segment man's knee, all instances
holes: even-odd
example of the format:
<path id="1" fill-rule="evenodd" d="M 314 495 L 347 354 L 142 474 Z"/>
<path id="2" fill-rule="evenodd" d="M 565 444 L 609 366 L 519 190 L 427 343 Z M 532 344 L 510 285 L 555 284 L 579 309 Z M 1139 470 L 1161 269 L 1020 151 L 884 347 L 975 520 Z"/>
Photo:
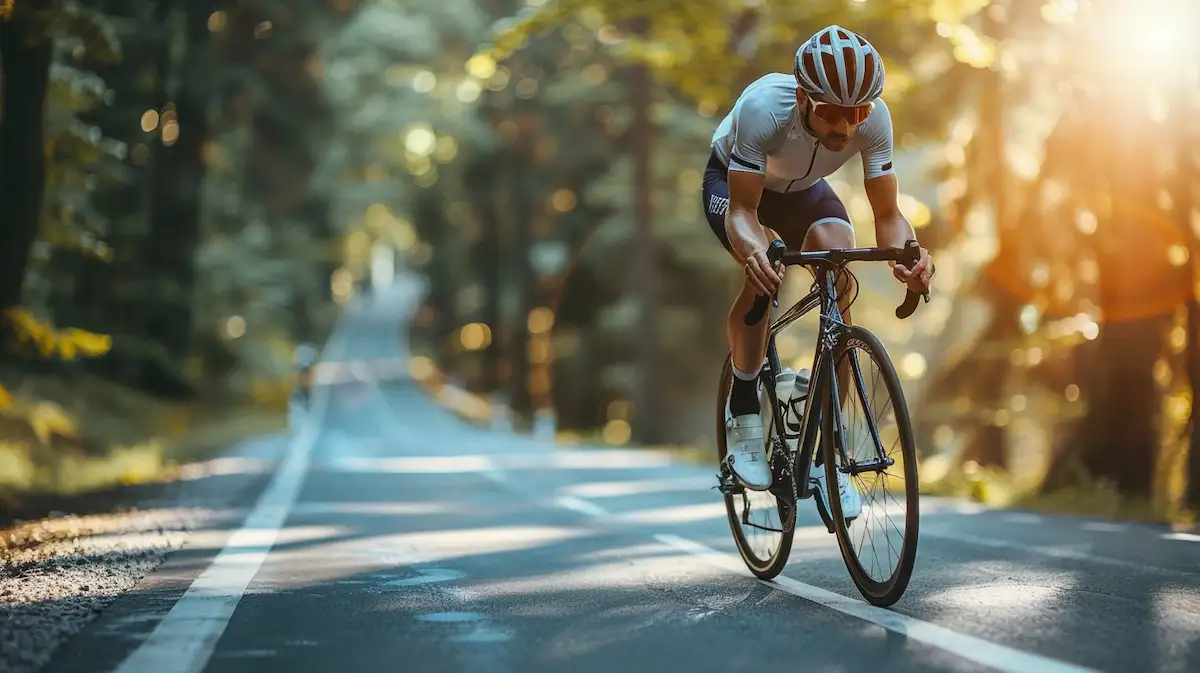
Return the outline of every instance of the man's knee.
<path id="1" fill-rule="evenodd" d="M 853 248 L 855 244 L 855 232 L 849 221 L 839 217 L 830 217 L 818 220 L 811 225 L 805 237 L 804 244 L 804 250 L 820 250 Z"/>
<path id="2" fill-rule="evenodd" d="M 836 216 L 819 220 L 811 226 L 805 238 L 804 245 L 804 250 L 816 250 L 849 249 L 855 247 L 855 232 L 848 220 Z M 838 294 L 843 306 L 852 299 L 857 290 L 853 277 L 848 273 L 837 273 L 835 281 Z"/>

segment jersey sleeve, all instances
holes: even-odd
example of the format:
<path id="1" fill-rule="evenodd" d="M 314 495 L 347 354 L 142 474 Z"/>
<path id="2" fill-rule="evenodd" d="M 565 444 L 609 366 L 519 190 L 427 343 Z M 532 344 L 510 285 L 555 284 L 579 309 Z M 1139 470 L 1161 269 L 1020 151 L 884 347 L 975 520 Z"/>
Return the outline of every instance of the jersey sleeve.
<path id="1" fill-rule="evenodd" d="M 735 112 L 732 122 L 731 134 L 729 169 L 766 175 L 767 153 L 773 146 L 779 130 L 779 125 L 771 110 L 760 101 L 752 98 L 744 101 Z"/>
<path id="2" fill-rule="evenodd" d="M 864 181 L 895 173 L 893 155 L 894 146 L 893 137 L 893 128 L 889 110 L 882 100 L 878 100 L 862 130 L 864 145 L 861 153 L 863 165 Z"/>

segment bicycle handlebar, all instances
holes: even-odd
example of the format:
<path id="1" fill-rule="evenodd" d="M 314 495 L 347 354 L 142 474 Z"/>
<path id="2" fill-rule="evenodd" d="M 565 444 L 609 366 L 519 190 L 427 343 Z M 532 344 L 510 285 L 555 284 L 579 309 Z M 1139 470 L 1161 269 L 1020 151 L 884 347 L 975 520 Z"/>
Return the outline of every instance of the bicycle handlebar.
<path id="1" fill-rule="evenodd" d="M 781 241 L 775 239 L 768 248 L 767 257 L 773 268 L 777 268 L 780 261 L 785 265 L 809 265 L 826 263 L 839 266 L 852 261 L 895 261 L 911 268 L 920 260 L 920 247 L 916 240 L 907 241 L 904 248 L 883 247 L 879 248 L 865 248 L 803 252 L 787 252 L 785 244 Z M 917 307 L 922 296 L 926 302 L 930 301 L 928 293 L 918 293 L 906 288 L 906 296 L 904 302 L 894 310 L 898 319 L 905 319 L 912 315 Z M 757 295 L 751 309 L 744 315 L 745 325 L 753 325 L 762 320 L 773 297 L 765 295 Z"/>

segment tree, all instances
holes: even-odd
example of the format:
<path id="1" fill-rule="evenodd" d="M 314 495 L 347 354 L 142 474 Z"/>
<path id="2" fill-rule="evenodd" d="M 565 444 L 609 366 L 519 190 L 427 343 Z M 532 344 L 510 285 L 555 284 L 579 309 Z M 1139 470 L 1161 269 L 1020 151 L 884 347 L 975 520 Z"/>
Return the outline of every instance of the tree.
<path id="1" fill-rule="evenodd" d="M 45 188 L 45 103 L 53 46 L 46 27 L 53 9 L 52 0 L 26 0 L 17 5 L 9 18 L 0 23 L 0 55 L 4 89 L 0 99 L 0 199 L 9 209 L 8 221 L 0 235 L 0 311 L 5 311 L 20 304 L 29 254 L 38 231 Z"/>
<path id="2" fill-rule="evenodd" d="M 674 376 L 659 366 L 665 344 L 679 344 L 667 337 L 666 317 L 659 334 L 657 316 L 667 313 L 659 300 L 661 269 L 671 262 L 660 256 L 662 236 L 651 232 L 650 221 L 658 226 L 663 215 L 651 212 L 650 203 L 661 194 L 651 187 L 659 167 L 648 168 L 651 115 L 640 114 L 641 110 L 669 110 L 673 122 L 686 106 L 698 111 L 707 119 L 731 104 L 741 86 L 765 71 L 787 70 L 796 46 L 795 27 L 817 29 L 834 21 L 876 37 L 881 50 L 899 59 L 923 49 L 919 33 L 932 34 L 937 20 L 948 20 L 978 8 L 980 2 L 960 3 L 961 7 L 948 7 L 943 3 L 921 3 L 900 18 L 919 27 L 911 33 L 894 29 L 898 16 L 880 3 L 849 3 L 831 0 L 817 3 L 764 2 L 752 6 L 740 1 L 697 3 L 668 0 L 628 3 L 599 0 L 565 0 L 526 10 L 498 24 L 493 42 L 481 48 L 480 53 L 499 60 L 521 52 L 530 40 L 577 17 L 626 71 L 630 88 L 619 109 L 640 121 L 630 131 L 636 137 L 625 146 L 639 168 L 626 176 L 632 181 L 622 196 L 637 204 L 634 231 L 643 243 L 632 249 L 636 279 L 631 290 L 641 299 L 636 321 L 625 325 L 641 337 L 633 351 L 640 354 L 632 368 L 638 381 L 627 385 L 638 400 L 636 433 L 642 441 L 656 441 L 664 437 L 656 426 L 671 414 L 655 411 L 652 401 L 670 398 L 663 385 Z M 694 154 L 691 167 L 702 168 L 711 121 L 682 145 Z M 723 275 L 716 269 L 733 270 L 719 258 L 710 270 L 689 269 L 684 273 Z M 717 360 L 717 353 L 693 357 L 688 375 L 695 376 L 696 358 Z M 896 81 L 904 82 L 904 68 L 888 63 Z M 731 67 L 729 53 L 741 54 L 746 63 Z M 763 25 L 789 26 L 787 31 L 764 30 Z M 700 300 L 693 297 L 688 308 L 695 311 Z M 671 153 L 655 151 L 655 162 Z M 689 377 L 690 389 L 696 391 L 698 380 Z M 695 211 L 692 227 L 703 215 Z M 654 101 L 645 93 L 657 90 Z M 908 114 L 902 106 L 898 111 L 901 118 Z M 658 86 L 642 75 L 652 75 Z M 707 240 L 699 244 L 711 246 L 715 241 Z"/>

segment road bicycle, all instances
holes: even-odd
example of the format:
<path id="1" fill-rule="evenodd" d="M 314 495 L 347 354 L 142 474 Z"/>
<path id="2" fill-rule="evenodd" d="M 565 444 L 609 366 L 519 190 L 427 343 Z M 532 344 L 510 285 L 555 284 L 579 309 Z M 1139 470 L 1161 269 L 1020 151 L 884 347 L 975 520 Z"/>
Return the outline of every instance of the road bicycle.
<path id="1" fill-rule="evenodd" d="M 778 575 L 787 563 L 796 529 L 798 503 L 819 492 L 809 475 L 812 467 L 823 469 L 831 498 L 813 497 L 827 533 L 835 534 L 846 568 L 862 596 L 873 605 L 890 606 L 900 599 L 907 587 L 916 557 L 919 517 L 917 462 L 913 431 L 900 382 L 887 351 L 875 335 L 862 326 L 843 323 L 835 274 L 846 274 L 856 289 L 857 283 L 846 264 L 861 261 L 896 261 L 910 268 L 919 260 L 919 245 L 910 239 L 904 248 L 863 248 L 789 253 L 782 242 L 775 239 L 766 254 L 772 265 L 811 266 L 816 279 L 809 293 L 778 318 L 770 327 L 766 360 L 759 374 L 765 445 L 774 480 L 769 490 L 748 490 L 728 468 L 725 430 L 726 404 L 732 381 L 732 363 L 727 356 L 721 377 L 718 396 L 718 489 L 723 495 L 734 540 L 745 563 L 755 576 L 768 581 Z M 821 313 L 807 396 L 780 400 L 775 385 L 782 369 L 776 345 L 776 336 L 819 305 Z M 861 426 L 847 423 L 843 405 L 858 401 L 868 414 L 873 406 L 867 399 L 868 385 L 863 373 L 864 359 L 878 368 L 879 376 L 872 379 L 890 398 L 890 412 L 878 420 L 893 422 L 896 428 L 881 431 L 877 422 L 867 421 L 865 434 L 871 445 L 863 458 L 854 458 L 850 430 Z M 879 517 L 903 508 L 901 544 L 880 544 L 866 534 Z M 858 516 L 844 517 L 841 498 L 837 496 L 838 472 L 846 474 L 863 501 Z M 760 295 L 744 318 L 747 325 L 757 324 L 779 299 Z M 764 513 L 775 516 L 776 525 L 751 524 L 751 499 L 760 495 L 765 499 Z M 762 554 L 751 546 L 746 530 L 774 533 L 775 540 Z M 905 319 L 915 311 L 922 295 L 908 290 L 904 303 L 895 310 L 898 318 Z M 896 558 L 893 571 L 877 573 L 879 551 Z M 876 558 L 868 565 L 862 559 L 864 549 L 863 541 Z M 799 422 L 788 419 L 788 412 L 802 405 Z M 866 503 L 868 497 L 884 495 L 884 506 Z M 890 439 L 899 445 L 898 452 L 888 452 L 883 445 Z M 901 530 L 888 520 L 883 523 L 883 533 Z M 896 490 L 896 478 L 904 480 L 901 491 Z M 839 395 L 839 385 L 848 389 Z"/>

